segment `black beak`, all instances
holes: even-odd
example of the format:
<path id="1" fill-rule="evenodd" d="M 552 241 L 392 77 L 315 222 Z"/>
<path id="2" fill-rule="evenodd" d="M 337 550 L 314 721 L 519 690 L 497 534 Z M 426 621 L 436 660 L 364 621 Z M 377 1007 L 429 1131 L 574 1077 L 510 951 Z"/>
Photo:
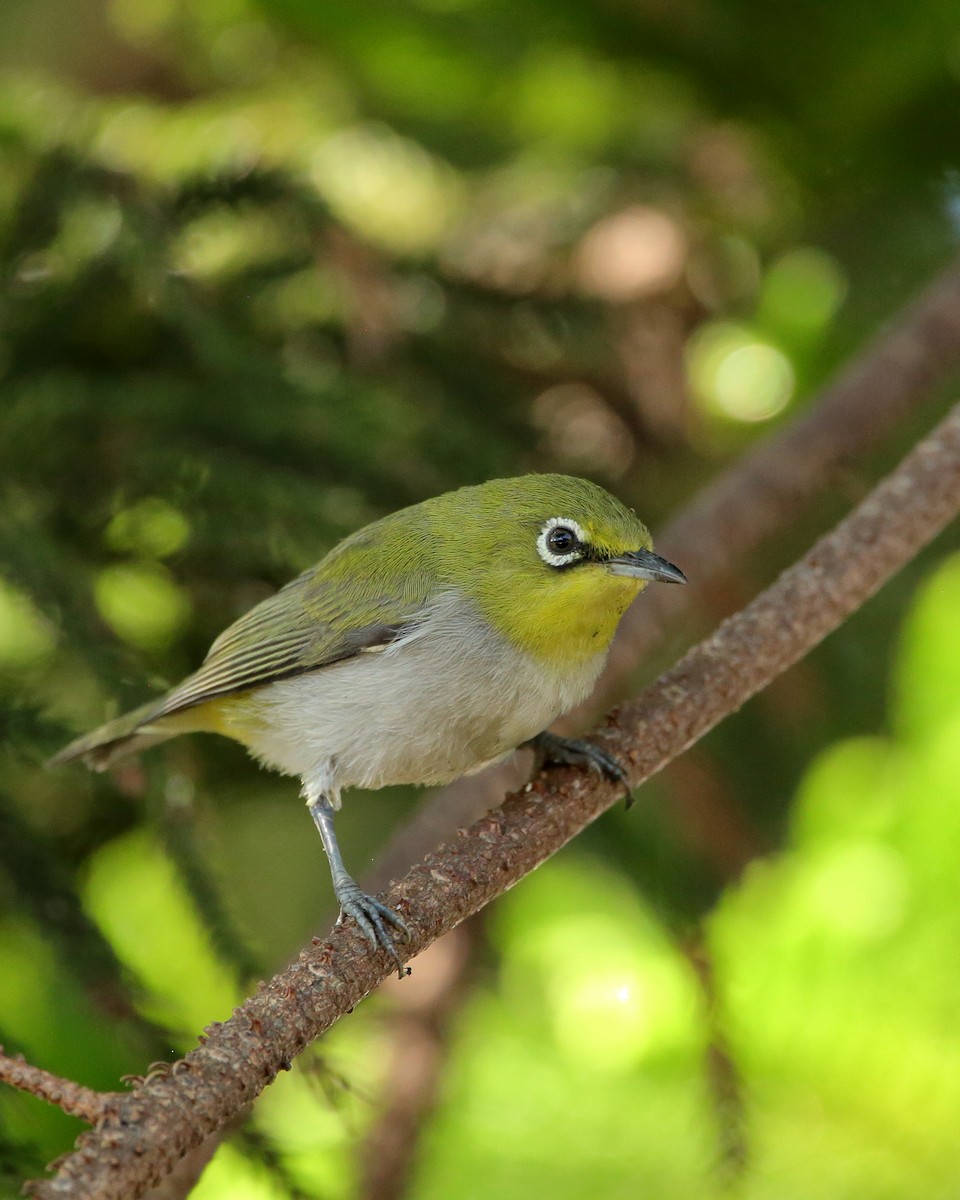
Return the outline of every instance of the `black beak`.
<path id="1" fill-rule="evenodd" d="M 686 576 L 679 568 L 650 550 L 642 549 L 628 552 L 608 560 L 605 565 L 613 574 L 650 581 L 683 584 L 687 582 Z"/>

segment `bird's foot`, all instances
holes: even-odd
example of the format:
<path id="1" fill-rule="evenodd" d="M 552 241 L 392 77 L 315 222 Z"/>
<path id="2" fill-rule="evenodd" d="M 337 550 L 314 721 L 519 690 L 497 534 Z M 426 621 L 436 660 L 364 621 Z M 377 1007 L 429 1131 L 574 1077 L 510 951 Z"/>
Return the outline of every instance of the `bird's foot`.
<path id="1" fill-rule="evenodd" d="M 338 883 L 336 891 L 341 911 L 338 924 L 347 916 L 352 917 L 374 950 L 383 948 L 395 961 L 400 979 L 410 974 L 410 968 L 404 965 L 399 955 L 392 935 L 387 926 L 391 925 L 405 937 L 409 934 L 408 926 L 396 912 L 375 898 L 363 892 L 351 878 Z"/>
<path id="2" fill-rule="evenodd" d="M 545 730 L 525 744 L 533 748 L 542 764 L 585 766 L 595 771 L 613 782 L 623 784 L 625 791 L 626 807 L 632 805 L 632 796 L 628 783 L 628 772 L 620 761 L 593 743 L 585 740 L 568 738 Z"/>

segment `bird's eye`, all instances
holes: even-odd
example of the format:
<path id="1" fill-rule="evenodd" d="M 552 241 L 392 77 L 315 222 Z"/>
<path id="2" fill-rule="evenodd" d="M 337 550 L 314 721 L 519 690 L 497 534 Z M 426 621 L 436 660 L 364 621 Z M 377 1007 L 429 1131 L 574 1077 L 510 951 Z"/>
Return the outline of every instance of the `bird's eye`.
<path id="1" fill-rule="evenodd" d="M 552 517 L 543 525 L 537 540 L 537 549 L 542 560 L 550 567 L 561 568 L 583 561 L 584 557 L 585 534 L 579 525 L 570 518 Z"/>
<path id="2" fill-rule="evenodd" d="M 564 555 L 570 552 L 577 544 L 577 537 L 573 530 L 565 526 L 560 525 L 551 529 L 547 535 L 546 542 L 548 549 L 555 554 Z"/>

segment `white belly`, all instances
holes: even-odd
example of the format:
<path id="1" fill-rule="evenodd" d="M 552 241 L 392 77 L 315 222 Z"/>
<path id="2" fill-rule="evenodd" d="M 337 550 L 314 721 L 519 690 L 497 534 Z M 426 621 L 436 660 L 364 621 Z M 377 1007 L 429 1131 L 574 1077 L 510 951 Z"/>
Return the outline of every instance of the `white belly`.
<path id="1" fill-rule="evenodd" d="M 265 686 L 238 705 L 234 718 L 243 724 L 245 741 L 260 761 L 287 774 L 301 776 L 308 801 L 322 792 L 337 804 L 341 787 L 375 788 L 391 784 L 441 784 L 477 769 L 510 753 L 587 695 L 603 664 L 603 653 L 561 676 L 547 671 L 480 622 L 463 600 L 449 594 L 436 601 L 432 613 L 413 634 L 380 651 L 363 653 L 342 663 Z"/>

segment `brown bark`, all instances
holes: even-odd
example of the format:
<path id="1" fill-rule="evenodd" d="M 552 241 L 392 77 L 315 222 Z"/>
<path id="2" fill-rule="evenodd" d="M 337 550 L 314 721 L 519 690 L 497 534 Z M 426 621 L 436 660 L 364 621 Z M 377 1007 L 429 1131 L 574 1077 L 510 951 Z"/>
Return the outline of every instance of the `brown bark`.
<path id="1" fill-rule="evenodd" d="M 64 1112 L 93 1124 L 103 1116 L 110 1105 L 120 1094 L 116 1093 L 101 1093 L 31 1065 L 21 1058 L 7 1056 L 0 1047 L 0 1080 L 58 1107 Z"/>

